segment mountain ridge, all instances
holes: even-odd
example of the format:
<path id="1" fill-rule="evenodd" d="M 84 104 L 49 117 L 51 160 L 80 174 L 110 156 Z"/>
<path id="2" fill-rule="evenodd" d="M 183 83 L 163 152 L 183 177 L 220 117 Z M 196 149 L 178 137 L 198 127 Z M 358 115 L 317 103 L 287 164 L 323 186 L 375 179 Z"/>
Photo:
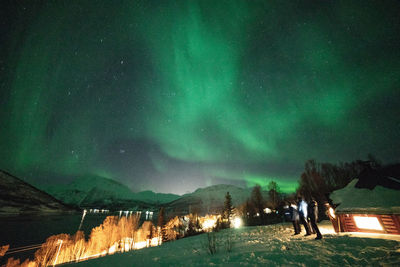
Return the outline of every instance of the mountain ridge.
<path id="1" fill-rule="evenodd" d="M 73 207 L 66 205 L 48 193 L 41 190 L 17 177 L 5 171 L 0 170 L 0 214 L 15 214 L 38 213 L 47 213 L 70 212 L 76 211 Z"/>
<path id="2" fill-rule="evenodd" d="M 220 212 L 223 207 L 226 193 L 229 192 L 232 198 L 232 204 L 237 207 L 242 204 L 251 197 L 252 188 L 244 188 L 228 184 L 223 184 L 213 185 L 197 189 L 191 193 L 188 193 L 181 196 L 173 194 L 158 193 L 148 190 L 135 193 L 127 186 L 115 180 L 95 175 L 83 175 L 76 178 L 67 185 L 54 186 L 47 186 L 43 192 L 53 199 L 60 203 L 77 207 L 84 208 L 126 209 L 151 209 L 155 211 L 163 205 L 169 213 L 178 214 L 185 214 L 194 212 L 200 214 Z M 36 188 L 20 179 L 18 180 L 33 188 Z M 266 190 L 262 193 L 267 200 Z"/>
<path id="3" fill-rule="evenodd" d="M 150 204 L 164 204 L 172 201 L 180 197 L 180 196 L 172 194 L 156 193 L 149 190 L 135 193 L 127 186 L 115 180 L 109 178 L 93 175 L 84 175 L 76 178 L 69 184 L 62 186 L 51 186 L 46 188 L 46 191 L 55 197 L 67 203 L 79 206 L 88 206 L 101 203 L 103 199 L 104 205 L 112 203 L 114 201 L 135 201 L 144 202 Z"/>

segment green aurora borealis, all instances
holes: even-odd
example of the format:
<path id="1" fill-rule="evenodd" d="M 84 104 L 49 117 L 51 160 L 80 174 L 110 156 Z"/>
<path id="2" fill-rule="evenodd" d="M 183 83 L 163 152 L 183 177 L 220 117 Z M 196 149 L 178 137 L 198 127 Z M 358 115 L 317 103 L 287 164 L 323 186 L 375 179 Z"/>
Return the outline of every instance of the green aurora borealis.
<path id="1" fill-rule="evenodd" d="M 1 3 L 0 98 L 0 168 L 37 183 L 59 183 L 87 173 L 114 178 L 137 190 L 149 189 L 161 192 L 183 193 L 206 185 L 228 183 L 250 186 L 258 183 L 265 185 L 273 178 L 284 192 L 294 190 L 305 161 L 312 158 L 333 163 L 365 158 L 369 152 L 388 163 L 400 160 L 400 18 L 400 3 L 396 1 L 69 1 L 65 3 L 61 1 L 12 1 Z"/>

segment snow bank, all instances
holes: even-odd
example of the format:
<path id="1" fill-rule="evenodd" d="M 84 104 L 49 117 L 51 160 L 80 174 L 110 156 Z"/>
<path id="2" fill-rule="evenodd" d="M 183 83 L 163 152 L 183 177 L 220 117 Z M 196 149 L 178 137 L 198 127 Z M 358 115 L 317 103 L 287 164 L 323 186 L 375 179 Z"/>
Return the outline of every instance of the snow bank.
<path id="1" fill-rule="evenodd" d="M 215 255 L 209 255 L 207 247 L 207 235 L 203 234 L 166 243 L 158 247 L 144 249 L 122 254 L 118 254 L 79 263 L 80 266 L 202 266 L 312 266 L 350 266 L 355 265 L 360 266 L 383 265 L 400 266 L 400 242 L 391 240 L 353 237 L 346 235 L 335 235 L 330 222 L 326 221 L 319 225 L 324 236 L 323 240 L 314 240 L 315 236 L 303 237 L 304 232 L 300 235 L 294 236 L 291 223 L 257 227 L 246 227 L 238 229 L 227 229 L 216 233 L 217 251 Z M 229 243 L 231 247 L 229 252 Z"/>
<path id="2" fill-rule="evenodd" d="M 344 188 L 333 192 L 330 196 L 334 204 L 341 204 L 337 207 L 336 212 L 357 212 L 368 213 L 391 214 L 400 214 L 400 190 L 389 189 L 381 186 L 376 186 L 373 190 L 354 187 L 358 180 L 359 179 L 354 179 Z"/>

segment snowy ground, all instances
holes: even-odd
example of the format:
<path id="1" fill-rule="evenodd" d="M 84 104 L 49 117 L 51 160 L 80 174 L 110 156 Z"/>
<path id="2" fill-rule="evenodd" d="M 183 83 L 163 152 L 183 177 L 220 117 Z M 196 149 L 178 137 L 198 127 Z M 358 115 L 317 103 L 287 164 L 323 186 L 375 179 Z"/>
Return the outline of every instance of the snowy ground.
<path id="1" fill-rule="evenodd" d="M 80 266 L 205 266 L 236 266 L 240 265 L 249 266 L 368 266 L 400 266 L 400 238 L 396 236 L 387 236 L 365 235 L 361 237 L 354 235 L 338 235 L 334 233 L 330 223 L 326 221 L 320 224 L 321 231 L 324 236 L 323 240 L 314 240 L 314 236 L 304 237 L 303 233 L 295 237 L 290 223 L 257 227 L 244 227 L 240 229 L 227 229 L 216 233 L 217 245 L 217 252 L 213 255 L 209 254 L 208 249 L 207 234 L 200 235 L 166 243 L 161 246 L 139 250 L 122 254 L 113 255 L 79 263 Z M 231 251 L 226 251 L 230 238 L 232 246 Z"/>

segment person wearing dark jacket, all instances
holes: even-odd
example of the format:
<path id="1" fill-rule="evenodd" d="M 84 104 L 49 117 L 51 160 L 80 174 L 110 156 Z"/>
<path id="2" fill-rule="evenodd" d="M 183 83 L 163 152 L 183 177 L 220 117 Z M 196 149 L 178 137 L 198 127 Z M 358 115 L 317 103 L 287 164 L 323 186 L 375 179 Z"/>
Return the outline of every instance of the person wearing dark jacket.
<path id="1" fill-rule="evenodd" d="M 300 219 L 300 221 L 303 225 L 305 229 L 306 233 L 305 237 L 311 235 L 310 228 L 307 220 L 308 216 L 308 206 L 306 201 L 301 196 L 300 198 L 299 196 L 297 205 Z"/>
<path id="2" fill-rule="evenodd" d="M 299 221 L 299 213 L 297 209 L 297 205 L 296 205 L 293 203 L 289 203 L 289 209 L 291 220 L 293 224 L 294 230 L 295 231 L 294 235 L 296 235 L 300 234 L 301 231 Z"/>
<path id="3" fill-rule="evenodd" d="M 318 215 L 318 205 L 316 201 L 312 198 L 308 206 L 308 217 L 310 221 L 311 226 L 314 231 L 317 235 L 315 239 L 322 239 L 322 236 L 317 225 Z"/>

